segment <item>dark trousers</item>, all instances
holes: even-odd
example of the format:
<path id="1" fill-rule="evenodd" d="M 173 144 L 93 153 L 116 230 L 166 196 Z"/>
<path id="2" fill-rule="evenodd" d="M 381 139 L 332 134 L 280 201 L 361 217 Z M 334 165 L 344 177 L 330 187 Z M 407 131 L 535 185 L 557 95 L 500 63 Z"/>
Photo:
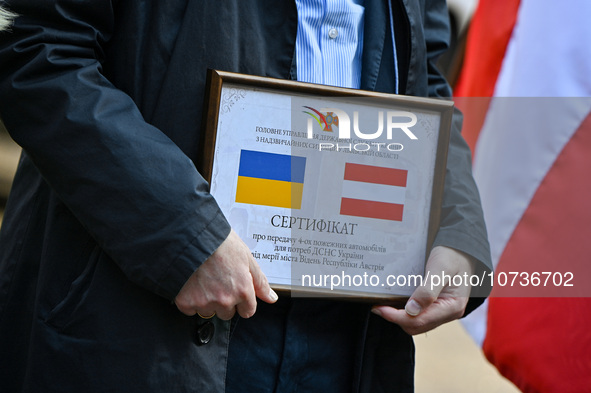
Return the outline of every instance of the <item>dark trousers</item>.
<path id="1" fill-rule="evenodd" d="M 234 393 L 259 392 L 293 393 L 297 392 L 314 393 L 342 393 L 351 392 L 356 382 L 356 370 L 359 364 L 358 354 L 364 333 L 369 305 L 312 299 L 281 297 L 275 305 L 269 305 L 259 301 L 256 315 L 249 319 L 236 318 L 232 323 L 232 327 L 226 383 L 226 392 Z"/>

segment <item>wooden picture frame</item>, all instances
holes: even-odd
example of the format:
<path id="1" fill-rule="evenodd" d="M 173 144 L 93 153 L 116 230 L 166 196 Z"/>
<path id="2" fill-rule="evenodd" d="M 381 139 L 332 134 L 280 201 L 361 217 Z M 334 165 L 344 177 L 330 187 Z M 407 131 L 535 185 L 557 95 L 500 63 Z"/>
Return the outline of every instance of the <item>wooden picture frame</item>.
<path id="1" fill-rule="evenodd" d="M 275 290 L 291 292 L 292 296 L 325 296 L 390 304 L 403 302 L 418 284 L 439 226 L 453 105 L 451 101 L 370 92 L 210 70 L 208 80 L 199 169 L 211 186 L 211 191 L 230 223 L 250 248 Z"/>

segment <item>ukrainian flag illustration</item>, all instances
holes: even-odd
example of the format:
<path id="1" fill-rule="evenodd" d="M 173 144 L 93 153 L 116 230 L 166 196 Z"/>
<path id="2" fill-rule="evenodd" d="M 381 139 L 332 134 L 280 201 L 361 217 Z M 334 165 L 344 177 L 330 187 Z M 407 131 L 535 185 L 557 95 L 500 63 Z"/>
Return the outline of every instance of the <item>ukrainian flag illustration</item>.
<path id="1" fill-rule="evenodd" d="M 236 202 L 243 203 L 297 209 L 301 209 L 306 158 L 301 157 L 247 150 L 241 150 L 236 196 Z"/>

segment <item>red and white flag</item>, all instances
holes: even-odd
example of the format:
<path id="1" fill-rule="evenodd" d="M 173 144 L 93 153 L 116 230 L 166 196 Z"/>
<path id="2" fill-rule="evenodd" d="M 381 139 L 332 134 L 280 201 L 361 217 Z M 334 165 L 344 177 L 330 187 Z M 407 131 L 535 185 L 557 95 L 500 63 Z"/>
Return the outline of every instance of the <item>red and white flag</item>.
<path id="1" fill-rule="evenodd" d="M 351 163 L 346 163 L 345 168 L 341 203 L 340 214 L 345 215 L 389 220 L 402 221 L 404 205 L 408 171 L 406 170 Z"/>
<path id="2" fill-rule="evenodd" d="M 591 159 L 591 25 L 591 3 L 587 0 L 481 0 L 469 34 L 465 68 L 455 92 L 456 102 L 466 115 L 467 140 L 474 144 L 474 174 L 480 190 L 497 278 L 496 285 L 486 306 L 466 318 L 465 325 L 483 347 L 486 356 L 503 374 L 525 392 L 591 392 L 591 309 L 590 286 L 587 280 L 591 278 Z M 511 277 L 512 272 L 525 274 L 529 281 L 519 278 L 512 287 L 498 279 Z M 541 273 L 542 283 L 530 280 L 536 272 Z M 550 281 L 543 282 L 547 272 Z"/>

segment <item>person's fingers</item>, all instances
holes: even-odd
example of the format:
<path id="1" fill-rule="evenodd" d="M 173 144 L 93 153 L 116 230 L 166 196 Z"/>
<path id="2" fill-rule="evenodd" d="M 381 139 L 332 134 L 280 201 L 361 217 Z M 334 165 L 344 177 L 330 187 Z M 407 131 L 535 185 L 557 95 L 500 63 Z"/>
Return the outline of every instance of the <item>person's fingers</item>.
<path id="1" fill-rule="evenodd" d="M 413 335 L 422 333 L 432 329 L 432 327 L 424 317 L 413 317 L 407 314 L 405 310 L 395 308 L 387 306 L 375 306 L 371 311 L 388 321 L 397 324 L 408 334 Z"/>
<path id="2" fill-rule="evenodd" d="M 402 327 L 411 317 L 403 310 L 388 306 L 374 306 L 371 311 L 377 315 L 381 316 L 381 317 L 390 322 L 398 324 Z"/>
<path id="3" fill-rule="evenodd" d="M 175 302 L 180 311 L 189 316 L 199 313 L 203 316 L 208 316 L 215 312 L 218 317 L 225 320 L 231 319 L 237 311 L 242 318 L 249 318 L 256 312 L 257 304 L 257 296 L 267 303 L 274 303 L 277 299 L 277 295 L 270 287 L 267 279 L 249 250 L 236 233 L 232 230 L 228 237 L 212 255 L 200 266 L 183 287 L 177 296 Z"/>
<path id="4" fill-rule="evenodd" d="M 178 300 L 175 300 L 175 303 L 180 312 L 188 316 L 192 316 L 196 314 L 196 312 L 194 309 L 194 308 L 186 306 L 185 303 L 182 302 Z"/>
<path id="5" fill-rule="evenodd" d="M 425 277 L 421 285 L 416 288 L 406 304 L 404 310 L 386 306 L 375 306 L 371 311 L 389 321 L 398 324 L 409 334 L 419 334 L 430 330 L 444 323 L 460 318 L 463 314 L 467 304 L 471 289 L 465 278 L 472 274 L 474 270 L 474 262 L 466 255 L 458 251 L 445 247 L 438 246 L 433 249 L 427 262 Z"/>
<path id="6" fill-rule="evenodd" d="M 411 316 L 416 316 L 431 306 L 439 298 L 442 293 L 448 293 L 457 286 L 453 284 L 455 275 L 468 270 L 464 270 L 472 267 L 468 258 L 461 253 L 455 250 L 446 247 L 438 246 L 433 249 L 428 258 L 424 280 L 422 280 L 422 285 L 418 286 L 408 300 L 405 307 L 406 312 Z"/>
<path id="7" fill-rule="evenodd" d="M 195 303 L 193 296 L 194 296 L 194 289 L 196 286 L 195 278 L 196 274 L 195 272 L 191 277 L 185 284 L 177 296 L 175 297 L 174 302 L 177 307 L 179 311 L 188 316 L 192 316 L 196 314 L 198 310 Z"/>
<path id="8" fill-rule="evenodd" d="M 236 306 L 229 306 L 227 307 L 221 307 L 220 306 L 219 311 L 215 311 L 215 316 L 218 318 L 226 321 L 232 319 L 236 312 Z"/>
<path id="9" fill-rule="evenodd" d="M 443 285 L 433 286 L 425 282 L 424 282 L 422 286 L 417 287 L 407 302 L 405 306 L 405 310 L 408 315 L 412 316 L 416 316 L 420 314 L 424 310 L 425 310 L 435 302 L 443 289 Z"/>
<path id="10" fill-rule="evenodd" d="M 238 296 L 243 300 L 236 305 L 236 309 L 239 314 L 242 318 L 249 318 L 255 314 L 257 306 L 257 304 L 254 287 L 252 283 L 248 282 L 243 291 Z"/>
<path id="11" fill-rule="evenodd" d="M 215 311 L 206 311 L 200 310 L 202 311 L 197 311 L 196 314 L 197 315 L 201 318 L 204 319 L 210 319 L 217 315 Z"/>
<path id="12" fill-rule="evenodd" d="M 413 335 L 423 333 L 433 329 L 438 326 L 444 323 L 449 322 L 462 316 L 464 306 L 461 299 L 451 298 L 440 298 L 429 307 L 416 316 L 410 315 L 406 310 L 393 308 L 388 306 L 375 306 L 371 311 L 389 321 L 399 325 L 409 334 Z"/>
<path id="13" fill-rule="evenodd" d="M 445 268 L 449 271 L 449 267 L 447 263 L 449 258 L 446 254 L 447 249 L 440 247 L 435 247 L 430 254 L 426 266 L 425 278 L 422 281 L 422 285 L 418 286 L 408 300 L 405 307 L 405 311 L 411 316 L 416 316 L 433 304 L 438 298 L 446 286 L 450 284 L 451 276 L 445 274 Z"/>
<path id="14" fill-rule="evenodd" d="M 267 278 L 262 271 L 256 260 L 253 257 L 250 262 L 250 271 L 252 278 L 255 292 L 257 297 L 264 301 L 268 303 L 273 303 L 278 300 L 278 296 L 275 292 L 270 286 Z"/>

